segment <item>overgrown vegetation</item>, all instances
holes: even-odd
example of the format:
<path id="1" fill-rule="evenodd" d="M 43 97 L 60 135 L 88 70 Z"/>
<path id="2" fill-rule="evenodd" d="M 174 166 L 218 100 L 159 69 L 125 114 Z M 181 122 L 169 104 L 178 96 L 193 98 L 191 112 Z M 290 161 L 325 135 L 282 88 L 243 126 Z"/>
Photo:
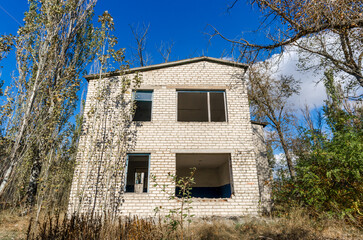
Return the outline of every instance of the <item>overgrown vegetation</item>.
<path id="1" fill-rule="evenodd" d="M 363 171 L 363 135 L 362 120 L 363 114 L 361 105 L 354 102 L 348 102 L 343 95 L 341 88 L 334 83 L 333 73 L 330 71 L 325 72 L 325 84 L 329 98 L 324 106 L 317 122 L 326 122 L 326 124 L 310 124 L 310 127 L 299 127 L 299 145 L 295 146 L 294 152 L 296 155 L 296 168 L 297 176 L 295 180 L 283 178 L 276 181 L 275 197 L 278 203 L 285 207 L 293 201 L 309 209 L 309 212 L 317 216 L 323 213 L 344 218 L 346 217 L 355 224 L 362 224 L 363 220 L 363 208 L 362 204 L 363 194 L 363 183 L 361 175 Z M 308 120 L 313 120 L 309 116 Z"/>
<path id="2" fill-rule="evenodd" d="M 68 219 L 61 215 L 42 215 L 39 220 L 38 224 L 33 220 L 29 226 L 29 218 L 20 217 L 15 213 L 5 212 L 0 213 L 0 238 L 5 239 L 113 239 L 181 239 L 179 230 L 171 232 L 167 224 L 163 224 L 161 219 L 155 218 L 156 219 L 120 218 L 115 221 L 100 218 L 92 219 L 85 217 L 75 217 Z M 311 219 L 304 209 L 293 209 L 288 214 L 283 217 L 271 219 L 258 218 L 238 218 L 234 219 L 214 218 L 196 219 L 185 233 L 184 239 L 279 239 L 293 240 L 298 239 L 325 240 L 340 239 L 362 239 L 362 231 L 343 222 L 343 221 L 325 217 L 320 219 Z"/>
<path id="3" fill-rule="evenodd" d="M 336 218 L 342 218 L 356 225 L 361 225 L 363 220 L 362 210 L 363 186 L 362 172 L 363 160 L 362 102 L 358 101 L 351 101 L 338 83 L 334 79 L 333 71 L 326 71 L 323 79 L 328 98 L 322 108 L 317 110 L 316 118 L 312 117 L 313 111 L 307 108 L 302 111 L 302 120 L 299 125 L 296 115 L 297 111 L 286 105 L 287 99 L 299 91 L 294 86 L 293 81 L 287 82 L 285 77 L 275 79 L 272 72 L 266 76 L 263 67 L 257 74 L 253 68 L 249 76 L 250 86 L 255 88 L 249 92 L 249 96 L 255 118 L 269 122 L 271 131 L 268 136 L 268 141 L 273 142 L 273 146 L 283 148 L 287 167 L 283 165 L 276 168 L 273 183 L 274 214 L 281 215 L 287 214 L 291 208 L 297 206 L 305 208 L 309 215 L 315 218 L 327 215 Z"/>
<path id="4" fill-rule="evenodd" d="M 283 156 L 280 166 L 275 166 L 273 186 L 273 193 L 275 213 L 286 214 L 292 206 L 303 206 L 309 214 L 315 217 L 326 215 L 345 219 L 354 224 L 362 224 L 362 212 L 363 186 L 362 173 L 363 159 L 362 150 L 363 146 L 362 111 L 362 43 L 361 38 L 362 26 L 362 1 L 282 1 L 256 0 L 251 2 L 260 12 L 262 18 L 260 30 L 266 30 L 264 43 L 250 41 L 243 37 L 231 41 L 240 52 L 240 59 L 253 64 L 249 76 L 249 95 L 252 111 L 252 117 L 258 120 L 264 120 L 270 123 L 267 141 L 276 149 L 282 149 Z M 291 96 L 300 93 L 297 81 L 288 76 L 278 76 L 274 70 L 279 62 L 278 54 L 289 49 L 297 50 L 301 70 L 318 70 L 325 73 L 321 80 L 324 84 L 328 98 L 321 108 L 312 110 L 307 107 L 302 110 L 286 104 Z M 260 57 L 273 56 L 264 63 L 254 64 Z M 231 12 L 236 4 L 240 4 L 240 0 L 233 0 L 230 8 Z M 218 35 L 226 39 L 218 30 L 213 29 L 212 36 Z M 317 61 L 311 61 L 314 56 Z"/>
<path id="5" fill-rule="evenodd" d="M 156 176 L 152 175 L 152 180 L 154 183 L 154 187 L 160 187 L 162 191 L 168 195 L 169 200 L 175 200 L 179 202 L 179 205 L 175 208 L 169 210 L 168 214 L 165 214 L 164 221 L 172 232 L 175 232 L 179 227 L 180 238 L 184 240 L 185 230 L 185 225 L 186 223 L 190 224 L 194 215 L 189 212 L 193 208 L 189 205 L 192 203 L 191 195 L 192 187 L 195 184 L 194 175 L 196 171 L 196 167 L 190 169 L 191 171 L 189 176 L 181 177 L 174 174 L 168 173 L 168 176 L 171 181 L 171 186 L 157 184 Z M 157 214 L 163 210 L 162 206 L 154 208 L 155 214 Z M 168 192 L 168 190 L 173 189 Z"/>
<path id="6" fill-rule="evenodd" d="M 136 88 L 140 81 L 137 74 L 131 79 L 121 77 L 110 82 L 100 81 L 97 87 L 96 104 L 84 113 L 84 103 L 80 104 L 80 113 L 72 120 L 79 101 L 80 84 L 86 67 L 93 63 L 93 73 L 102 78 L 104 73 L 119 70 L 121 74 L 130 67 L 124 56 L 124 49 L 114 50 L 118 39 L 111 34 L 114 29 L 113 19 L 107 11 L 98 18 L 98 23 L 93 24 L 93 10 L 97 0 L 67 1 L 43 1 L 31 0 L 29 4 L 29 10 L 25 13 L 24 26 L 20 27 L 17 36 L 1 37 L 1 57 L 5 56 L 12 48 L 16 50 L 18 73 L 9 87 L 5 91 L 0 111 L 1 128 L 0 137 L 0 167 L 0 207 L 5 209 L 9 207 L 21 207 L 25 215 L 36 206 L 38 218 L 41 210 L 46 209 L 50 211 L 66 210 L 74 171 L 77 153 L 85 149 L 79 150 L 79 139 L 86 132 L 94 131 L 93 138 L 88 139 L 94 150 L 99 149 L 105 153 L 102 157 L 113 158 L 115 162 L 109 162 L 110 166 L 106 175 L 122 177 L 123 159 L 126 153 L 125 147 L 130 136 L 125 127 L 130 124 L 126 120 L 133 110 L 132 101 L 124 96 L 132 88 Z M 108 123 L 105 112 L 112 108 L 118 109 L 119 118 L 118 122 Z M 102 184 L 111 187 L 115 179 L 106 178 L 108 182 L 103 182 L 100 178 L 95 185 Z M 100 129 L 94 128 L 98 124 L 111 126 Z M 104 131 L 113 131 L 114 134 L 105 137 Z M 85 116 L 90 119 L 87 126 L 83 125 Z M 98 165 L 94 164 L 90 171 L 97 171 Z M 83 199 L 87 197 L 81 192 L 77 194 Z M 95 154 L 85 152 L 91 159 Z M 116 144 L 119 151 L 112 151 Z M 92 196 L 94 203 L 99 196 Z M 114 194 L 107 199 L 115 198 Z"/>
<path id="7" fill-rule="evenodd" d="M 264 51 L 272 53 L 279 48 L 291 44 L 300 49 L 306 55 L 301 55 L 302 65 L 306 68 L 319 68 L 325 70 L 324 84 L 329 98 L 313 118 L 311 109 L 304 109 L 300 123 L 296 116 L 299 111 L 288 105 L 288 101 L 291 96 L 299 93 L 299 82 L 289 76 L 276 77 L 270 71 L 272 67 L 269 63 L 251 66 L 249 73 L 249 98 L 254 119 L 270 122 L 269 145 L 283 150 L 286 164 L 275 171 L 273 182 L 274 211 L 271 219 L 195 219 L 193 225 L 186 227 L 184 223 L 190 220 L 190 189 L 193 182 L 194 169 L 190 177 L 180 178 L 170 173 L 173 191 L 168 193 L 170 200 L 180 201 L 180 207 L 171 210 L 165 219 L 117 218 L 115 213 L 122 203 L 124 164 L 127 149 L 132 148 L 134 132 L 130 129 L 130 116 L 134 109 L 132 101 L 124 96 L 140 85 L 140 77 L 136 74 L 132 80 L 122 76 L 129 69 L 129 62 L 125 60 L 124 49 L 114 50 L 117 40 L 111 33 L 114 28 L 112 18 L 106 11 L 99 19 L 100 28 L 95 27 L 92 22 L 95 0 L 66 1 L 46 0 L 30 0 L 24 26 L 20 28 L 17 36 L 0 36 L 0 61 L 15 48 L 18 72 L 9 88 L 1 90 L 0 129 L 0 205 L 2 210 L 0 231 L 4 232 L 15 224 L 28 225 L 29 216 L 33 217 L 28 228 L 14 229 L 30 239 L 167 239 L 315 239 L 362 238 L 359 228 L 363 223 L 363 183 L 362 179 L 363 163 L 363 117 L 362 96 L 356 93 L 362 90 L 362 1 L 253 1 L 261 10 L 266 20 L 278 19 L 278 26 L 286 26 L 285 34 L 273 36 L 271 44 L 263 45 L 250 43 L 242 39 L 233 43 L 240 46 L 241 58 L 251 63 Z M 80 201 L 75 208 L 87 201 L 92 203 L 87 215 L 75 215 L 69 218 L 58 212 L 66 212 L 77 151 L 83 151 L 95 164 L 90 167 L 90 176 L 82 180 L 96 188 L 104 185 L 106 190 L 90 196 L 81 188 L 76 194 Z M 98 101 L 83 114 L 83 106 L 75 121 L 71 121 L 78 103 L 81 76 L 88 63 L 97 62 L 93 70 L 101 79 L 105 72 L 118 70 L 121 77 L 108 82 L 98 81 L 94 98 Z M 143 54 L 148 26 L 141 35 L 133 31 L 139 47 L 140 66 L 146 64 Z M 82 127 L 89 132 L 93 131 L 88 140 L 93 151 L 87 151 L 77 146 L 82 133 Z M 317 66 L 311 66 L 307 57 L 317 54 L 321 61 Z M 343 73 L 348 76 L 347 85 L 343 86 L 334 77 Z M 121 118 L 112 118 L 109 109 L 116 109 Z M 95 209 L 102 205 L 103 216 L 96 216 Z M 82 126 L 85 116 L 90 120 L 88 126 Z M 106 159 L 113 159 L 105 165 L 99 164 Z M 165 57 L 166 62 L 169 57 L 171 46 Z M 103 170 L 105 178 L 96 174 Z M 179 194 L 175 195 L 174 186 L 179 189 Z M 27 215 L 21 221 L 17 215 Z M 94 128 L 99 125 L 105 128 Z"/>
<path id="8" fill-rule="evenodd" d="M 76 167 L 74 172 L 73 183 L 77 190 L 73 192 L 74 196 L 73 201 L 69 200 L 69 211 L 86 214 L 93 216 L 106 213 L 115 218 L 123 201 L 126 157 L 127 153 L 133 150 L 135 143 L 137 129 L 133 128 L 131 115 L 133 114 L 135 107 L 134 101 L 131 96 L 131 92 L 139 87 L 141 82 L 141 78 L 138 73 L 128 76 L 124 74 L 130 67 L 128 62 L 125 58 L 124 49 L 116 50 L 117 38 L 111 34 L 114 29 L 113 19 L 107 11 L 98 18 L 102 26 L 98 29 L 100 44 L 100 51 L 96 54 L 99 65 L 95 72 L 95 76 L 97 76 L 97 81 L 93 81 L 94 93 L 90 93 L 88 98 L 90 102 L 85 108 L 83 127 L 81 137 L 83 145 L 78 145 L 78 154 L 88 160 L 86 173 L 83 175 L 82 170 Z M 118 77 L 104 79 L 105 74 L 114 71 L 118 71 Z M 82 168 L 82 163 L 78 167 Z"/>
<path id="9" fill-rule="evenodd" d="M 15 206 L 24 206 L 24 213 L 31 210 L 36 204 L 39 211 L 44 206 L 49 207 L 58 206 L 66 204 L 73 168 L 78 137 L 76 132 L 79 127 L 72 123 L 71 119 L 77 106 L 78 100 L 77 96 L 85 67 L 93 60 L 98 49 L 98 33 L 92 24 L 93 10 L 97 0 L 69 1 L 45 1 L 31 0 L 24 19 L 24 25 L 19 28 L 18 33 L 8 45 L 15 48 L 17 72 L 10 86 L 5 89 L 0 111 L 1 125 L 1 145 L 4 152 L 0 161 L 1 170 L 0 193 L 0 200 Z M 5 51 L 9 49 L 2 47 Z M 6 40 L 1 43 L 6 44 Z"/>

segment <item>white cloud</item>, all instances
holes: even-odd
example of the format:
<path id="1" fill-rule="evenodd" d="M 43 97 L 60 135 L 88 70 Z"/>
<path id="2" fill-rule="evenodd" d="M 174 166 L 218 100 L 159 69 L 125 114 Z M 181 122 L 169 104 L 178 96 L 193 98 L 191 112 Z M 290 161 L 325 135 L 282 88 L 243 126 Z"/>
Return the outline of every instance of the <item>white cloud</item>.
<path id="1" fill-rule="evenodd" d="M 282 153 L 274 154 L 274 155 L 276 168 L 280 168 L 286 166 L 286 161 L 285 154 L 281 152 Z"/>
<path id="2" fill-rule="evenodd" d="M 235 61 L 233 57 L 225 56 L 220 59 L 230 61 Z"/>
<path id="3" fill-rule="evenodd" d="M 290 48 L 285 51 L 279 59 L 278 56 L 274 56 L 269 60 L 274 60 L 278 61 L 278 65 L 277 69 L 274 69 L 274 75 L 278 76 L 281 75 L 291 75 L 297 80 L 301 81 L 301 87 L 300 94 L 291 97 L 290 102 L 296 108 L 304 108 L 305 105 L 307 105 L 311 108 L 319 107 L 323 105 L 326 98 L 326 94 L 325 89 L 323 84 L 320 80 L 321 80 L 323 76 L 323 72 L 303 71 L 299 70 L 298 65 L 298 61 L 299 57 L 297 51 Z M 311 61 L 320 61 L 317 57 L 315 59 L 311 59 Z"/>

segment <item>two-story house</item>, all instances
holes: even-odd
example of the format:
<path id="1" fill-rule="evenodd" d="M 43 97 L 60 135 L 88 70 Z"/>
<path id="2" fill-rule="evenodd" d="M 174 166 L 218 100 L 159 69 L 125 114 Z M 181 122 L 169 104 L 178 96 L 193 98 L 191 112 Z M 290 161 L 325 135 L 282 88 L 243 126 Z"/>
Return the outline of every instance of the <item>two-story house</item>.
<path id="1" fill-rule="evenodd" d="M 169 193 L 178 191 L 168 177 L 168 173 L 183 177 L 188 175 L 195 166 L 195 182 L 191 191 L 192 196 L 191 213 L 197 216 L 229 216 L 256 215 L 261 209 L 261 202 L 268 201 L 269 191 L 265 185 L 269 176 L 263 134 L 263 124 L 251 122 L 246 86 L 246 82 L 243 77 L 248 66 L 226 60 L 204 57 L 189 59 L 130 69 L 127 74 L 131 75 L 137 72 L 142 74 L 142 83 L 140 87 L 129 93 L 135 102 L 136 108 L 133 118 L 133 123 L 137 129 L 137 139 L 132 150 L 127 153 L 123 170 L 122 203 L 118 208 L 119 214 L 124 215 L 150 216 L 154 214 L 154 209 L 161 206 L 166 211 L 179 205 L 178 199 L 169 200 Z M 100 191 L 102 186 L 95 189 L 84 185 L 95 185 L 93 181 L 84 181 L 80 184 L 80 179 L 86 179 L 88 162 L 84 154 L 79 153 L 76 171 L 80 177 L 73 180 L 69 206 L 70 211 L 81 211 L 86 205 L 79 206 L 79 197 L 77 193 L 82 186 L 91 195 L 96 191 Z M 86 114 L 94 98 L 96 82 L 99 81 L 97 76 L 91 75 L 86 77 L 89 83 L 85 109 Z M 151 175 L 155 176 L 158 187 L 152 182 Z M 88 144 L 81 137 L 80 146 Z M 162 184 L 167 187 L 168 192 L 161 189 Z M 109 78 L 119 77 L 115 74 Z M 97 212 L 100 206 L 95 206 Z M 89 204 L 96 204 L 89 200 Z"/>

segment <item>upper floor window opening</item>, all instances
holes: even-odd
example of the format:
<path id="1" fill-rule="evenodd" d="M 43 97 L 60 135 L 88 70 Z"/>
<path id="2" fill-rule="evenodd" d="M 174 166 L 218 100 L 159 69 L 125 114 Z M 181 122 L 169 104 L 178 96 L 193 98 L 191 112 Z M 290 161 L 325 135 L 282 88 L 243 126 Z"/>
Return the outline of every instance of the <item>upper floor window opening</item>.
<path id="1" fill-rule="evenodd" d="M 151 90 L 135 90 L 137 91 L 133 91 L 133 99 L 135 102 L 135 107 L 136 107 L 133 118 L 133 121 L 151 121 L 152 111 L 152 99 L 153 91 Z"/>
<path id="2" fill-rule="evenodd" d="M 177 121 L 194 122 L 225 122 L 227 118 L 226 117 L 226 110 L 225 91 L 195 91 L 197 90 L 190 91 L 178 90 L 177 93 L 178 97 L 177 116 Z"/>

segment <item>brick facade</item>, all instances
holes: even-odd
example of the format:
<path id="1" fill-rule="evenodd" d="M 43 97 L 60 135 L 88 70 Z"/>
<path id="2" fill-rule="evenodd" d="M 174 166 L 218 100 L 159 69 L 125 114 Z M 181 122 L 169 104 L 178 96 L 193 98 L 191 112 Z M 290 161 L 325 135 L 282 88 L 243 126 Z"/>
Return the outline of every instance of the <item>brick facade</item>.
<path id="1" fill-rule="evenodd" d="M 168 185 L 168 189 L 172 192 L 174 187 L 167 177 L 167 173 L 176 173 L 176 153 L 228 153 L 231 157 L 231 167 L 233 178 L 233 193 L 231 198 L 208 199 L 202 198 L 193 199 L 191 214 L 198 216 L 228 216 L 257 215 L 259 211 L 259 185 L 256 164 L 255 141 L 251 122 L 245 82 L 240 77 L 246 69 L 244 65 L 229 63 L 223 60 L 202 57 L 173 63 L 141 68 L 137 68 L 142 74 L 142 83 L 139 89 L 153 90 L 152 115 L 152 121 L 133 125 L 137 133 L 137 139 L 132 153 L 150 153 L 150 173 L 154 175 L 158 183 Z M 225 90 L 227 118 L 227 122 L 177 122 L 177 89 L 214 90 Z M 148 193 L 139 194 L 133 193 L 123 193 L 123 202 L 118 211 L 122 215 L 154 216 L 154 208 L 162 206 L 163 213 L 179 205 L 178 200 L 169 200 L 168 195 L 150 182 Z M 87 161 L 84 154 L 79 153 L 77 159 L 76 174 L 81 177 L 74 177 L 69 204 L 69 211 L 75 211 L 78 203 L 77 194 L 80 184 L 92 184 L 92 181 L 81 182 L 79 178 L 84 180 L 87 173 Z M 88 93 L 86 101 L 85 112 L 89 111 L 93 101 L 97 79 L 89 79 Z M 85 147 L 86 143 L 83 136 L 80 141 L 80 147 Z M 95 191 L 90 187 L 87 191 Z M 130 71 L 130 76 L 134 73 Z"/>

